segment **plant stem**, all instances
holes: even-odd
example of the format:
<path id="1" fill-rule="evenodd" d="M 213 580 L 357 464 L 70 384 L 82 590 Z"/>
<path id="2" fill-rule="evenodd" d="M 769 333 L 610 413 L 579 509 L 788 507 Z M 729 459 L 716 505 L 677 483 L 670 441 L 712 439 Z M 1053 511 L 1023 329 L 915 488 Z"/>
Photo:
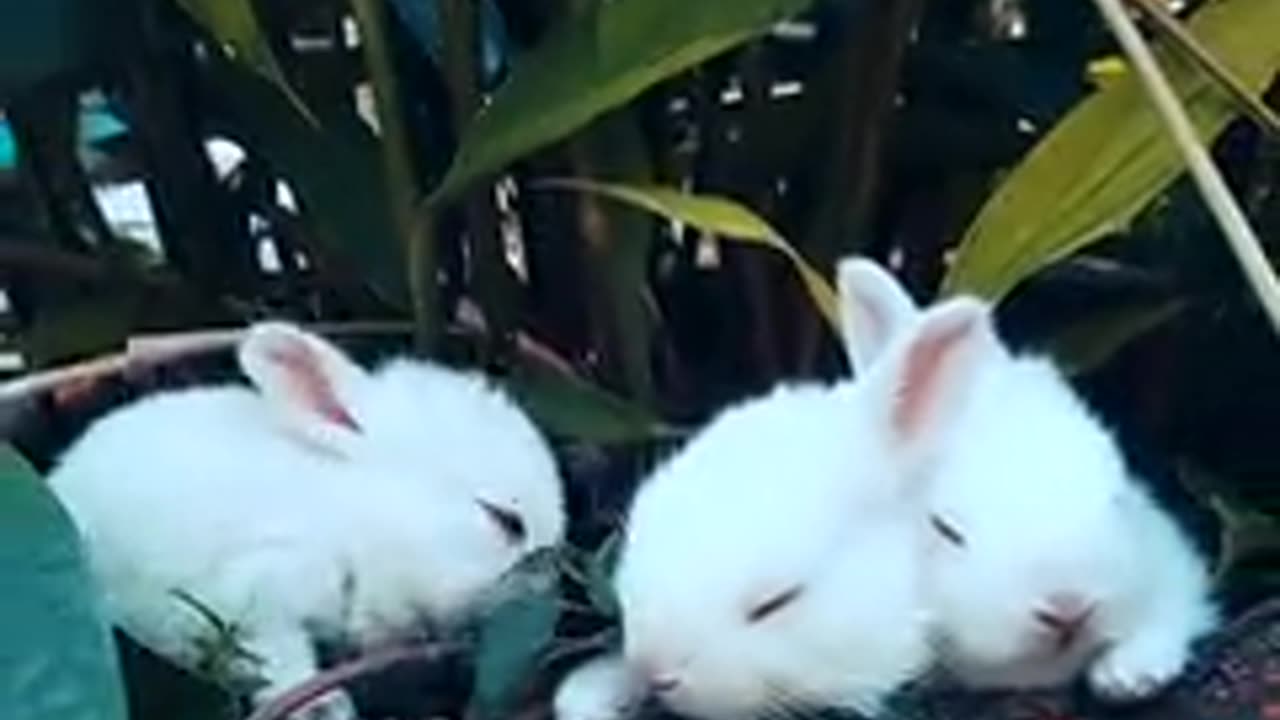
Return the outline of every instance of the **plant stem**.
<path id="1" fill-rule="evenodd" d="M 1135 68 L 1139 79 L 1149 95 L 1186 163 L 1196 184 L 1227 240 L 1256 296 L 1266 312 L 1274 330 L 1280 333 L 1280 283 L 1271 268 L 1262 246 L 1205 147 L 1200 143 L 1193 125 L 1170 83 L 1163 74 L 1150 48 L 1126 12 L 1121 0 L 1094 0 L 1105 21 Z"/>
<path id="2" fill-rule="evenodd" d="M 1274 138 L 1280 138 L 1280 117 L 1253 93 L 1220 62 L 1167 10 L 1159 3 L 1152 0 L 1128 0 L 1128 2 L 1141 11 L 1167 40 L 1179 51 L 1183 53 L 1220 84 L 1240 105 L 1242 110 L 1261 128 Z"/>
<path id="3" fill-rule="evenodd" d="M 463 209 L 474 258 L 474 283 L 479 300 L 492 331 L 484 348 L 485 361 L 501 360 L 510 350 L 514 321 L 512 303 L 513 293 L 497 216 L 492 184 L 486 183 L 480 188 L 465 195 Z M 453 125 L 457 136 L 462 136 L 479 106 L 477 33 L 479 9 L 476 0 L 438 0 L 444 33 L 445 73 L 451 99 Z"/>
<path id="4" fill-rule="evenodd" d="M 439 328 L 437 288 L 435 278 L 434 218 L 420 216 L 414 211 L 420 191 L 412 159 L 413 153 L 401 100 L 400 88 L 389 42 L 386 9 L 384 0 L 351 0 L 360 29 L 360 41 L 376 99 L 383 156 L 392 205 L 392 213 L 406 247 L 408 283 L 413 299 L 416 344 L 420 353 L 429 354 L 435 349 Z"/>
<path id="5" fill-rule="evenodd" d="M 437 644 L 389 648 L 369 653 L 320 673 L 259 708 L 247 720 L 282 720 L 326 694 L 355 679 L 381 672 L 396 665 L 408 662 L 436 662 L 457 649 L 455 647 Z"/>

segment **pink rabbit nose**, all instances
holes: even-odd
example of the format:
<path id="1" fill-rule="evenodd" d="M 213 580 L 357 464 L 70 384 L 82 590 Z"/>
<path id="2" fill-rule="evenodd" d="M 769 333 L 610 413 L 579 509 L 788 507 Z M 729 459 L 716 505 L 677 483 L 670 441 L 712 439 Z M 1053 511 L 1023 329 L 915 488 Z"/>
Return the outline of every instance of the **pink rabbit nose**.
<path id="1" fill-rule="evenodd" d="M 649 676 L 649 686 L 653 692 L 660 695 L 671 693 L 679 687 L 680 683 L 679 678 L 671 674 L 657 674 Z"/>
<path id="2" fill-rule="evenodd" d="M 1094 609 L 1092 604 L 1081 596 L 1069 593 L 1056 593 L 1047 597 L 1044 605 L 1032 613 L 1037 623 L 1057 636 L 1061 648 L 1069 645 L 1084 629 Z"/>
<path id="3" fill-rule="evenodd" d="M 670 665 L 655 662 L 651 660 L 637 661 L 636 666 L 648 689 L 658 695 L 669 693 L 675 690 L 681 683 L 678 675 L 669 669 Z"/>

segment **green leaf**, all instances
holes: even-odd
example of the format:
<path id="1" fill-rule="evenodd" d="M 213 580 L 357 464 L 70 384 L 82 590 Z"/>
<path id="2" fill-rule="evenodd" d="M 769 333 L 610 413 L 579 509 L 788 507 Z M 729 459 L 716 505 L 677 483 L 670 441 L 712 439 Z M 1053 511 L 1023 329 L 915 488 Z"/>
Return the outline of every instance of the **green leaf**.
<path id="1" fill-rule="evenodd" d="M 838 328 L 838 303 L 831 284 L 811 265 L 773 228 L 762 218 L 733 200 L 715 195 L 695 195 L 667 186 L 610 183 L 578 178 L 559 178 L 540 181 L 535 187 L 559 188 L 598 194 L 683 223 L 730 240 L 759 245 L 781 253 L 791 262 L 819 312 L 833 328 Z"/>
<path id="2" fill-rule="evenodd" d="M 610 618 L 620 616 L 620 607 L 613 588 L 612 580 L 617 561 L 621 552 L 623 534 L 615 529 L 601 544 L 595 553 L 591 555 L 587 570 L 587 591 L 589 600 L 594 608 Z"/>
<path id="3" fill-rule="evenodd" d="M 306 120 L 313 125 L 319 124 L 305 102 L 295 91 L 285 75 L 263 30 L 253 5 L 253 0 L 176 0 L 179 5 L 200 24 L 221 44 L 223 52 L 232 59 L 245 65 L 278 87 Z"/>
<path id="4" fill-rule="evenodd" d="M 527 364 L 517 368 L 508 382 L 508 388 L 539 425 L 550 434 L 600 445 L 611 445 L 631 443 L 672 434 L 673 430 L 647 411 L 577 377 Z"/>
<path id="5" fill-rule="evenodd" d="M 551 644 L 559 614 L 559 588 L 556 578 L 555 550 L 548 549 L 530 555 L 509 576 L 508 597 L 488 614 L 481 628 L 475 663 L 475 684 L 467 714 L 468 720 L 488 720 L 508 716 L 519 696 L 528 686 L 544 652 Z"/>
<path id="6" fill-rule="evenodd" d="M 100 617 L 97 597 L 90 581 L 73 523 L 30 466 L 12 447 L 0 444 L 0 565 L 5 575 L 5 590 L 0 596 L 0 615 L 5 621 L 4 640 L 0 644 L 0 716 L 8 720 L 125 720 L 125 704 L 115 651 L 106 622 Z"/>
<path id="7" fill-rule="evenodd" d="M 735 0 L 731 2 L 689 2 L 685 0 L 616 0 L 598 3 L 569 20 L 515 65 L 508 80 L 498 89 L 491 104 L 480 112 L 465 133 L 452 167 L 430 200 L 436 204 L 450 201 L 474 181 L 498 171 L 528 153 L 566 136 L 607 110 L 625 104 L 652 85 L 750 39 L 778 21 L 806 9 L 813 0 Z"/>
<path id="8" fill-rule="evenodd" d="M 326 116 L 323 127 L 307 124 L 273 85 L 226 61 L 209 63 L 209 79 L 234 114 L 233 125 L 225 131 L 268 161 L 274 171 L 281 173 L 298 195 L 303 213 L 316 220 L 311 225 L 327 249 L 344 260 L 350 260 L 386 302 L 407 309 L 408 295 L 403 269 L 404 251 L 396 233 L 376 139 L 355 116 Z"/>
<path id="9" fill-rule="evenodd" d="M 1157 303 L 1139 303 L 1108 309 L 1069 326 L 1052 337 L 1048 344 L 1047 350 L 1067 372 L 1073 374 L 1087 372 L 1101 365 L 1130 341 L 1171 319 L 1186 307 L 1186 301 L 1170 300 Z"/>
<path id="10" fill-rule="evenodd" d="M 122 348 L 138 314 L 140 296 L 123 288 L 114 288 L 110 294 L 103 294 L 63 304 L 50 304 L 38 308 L 28 329 L 21 334 L 19 341 L 25 361 L 32 367 L 44 367 L 101 354 Z"/>
<path id="11" fill-rule="evenodd" d="M 998 299 L 1034 273 L 1115 232 L 1122 230 L 1184 171 L 1182 160 L 1133 72 L 1118 77 L 1076 107 L 1046 135 L 992 195 L 968 229 L 943 288 L 943 293 L 972 292 Z M 1254 92 L 1262 92 L 1280 67 L 1280 44 L 1275 40 L 1280 21 L 1280 4 L 1272 0 L 1225 0 L 1207 5 L 1190 20 L 1189 29 L 1228 69 Z M 1238 107 L 1214 82 L 1161 42 L 1156 48 L 1160 63 L 1182 99 L 1202 139 L 1213 139 L 1238 113 Z"/>

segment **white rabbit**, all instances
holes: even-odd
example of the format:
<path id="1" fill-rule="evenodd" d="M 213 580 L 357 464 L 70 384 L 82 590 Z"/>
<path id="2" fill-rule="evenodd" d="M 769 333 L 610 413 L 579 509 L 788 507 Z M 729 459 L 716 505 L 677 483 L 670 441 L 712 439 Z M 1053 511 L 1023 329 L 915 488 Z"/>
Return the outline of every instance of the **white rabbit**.
<path id="1" fill-rule="evenodd" d="M 891 351 L 902 360 L 874 382 L 782 385 L 764 396 L 727 408 L 640 486 L 629 512 L 614 582 L 622 614 L 623 656 L 590 663 L 568 677 L 556 700 L 560 720 L 599 720 L 624 716 L 646 694 L 682 715 L 719 719 L 813 706 L 875 712 L 888 694 L 928 665 L 931 659 L 919 586 L 920 544 L 929 537 L 918 479 L 926 476 L 934 451 L 951 429 L 950 408 L 961 406 L 967 378 L 988 349 L 974 332 L 985 309 L 963 299 L 930 312 L 917 336 Z"/>
<path id="2" fill-rule="evenodd" d="M 943 664 L 962 682 L 978 687 L 1023 688 L 1064 684 L 1083 671 L 1096 694 L 1111 700 L 1139 699 L 1155 693 L 1182 671 L 1195 639 L 1212 629 L 1217 620 L 1205 563 L 1172 519 L 1132 477 L 1114 439 L 1047 358 L 1013 353 L 1001 345 L 978 375 L 956 433 L 932 483 L 931 522 L 937 533 L 929 555 L 931 610 L 936 614 Z M 921 313 L 893 277 L 870 260 L 846 257 L 837 267 L 848 355 L 856 373 L 874 372 L 886 343 L 899 333 L 910 334 Z M 980 329 L 998 344 L 994 325 L 985 322 Z"/>
<path id="3" fill-rule="evenodd" d="M 265 701 L 317 671 L 313 639 L 332 638 L 358 646 L 387 641 L 431 624 L 459 621 L 500 575 L 531 550 L 560 542 L 564 524 L 561 484 L 550 448 L 521 411 L 483 378 L 408 359 L 394 359 L 369 373 L 327 342 L 287 323 L 265 322 L 252 326 L 238 349 L 239 365 L 257 390 L 235 384 L 157 393 L 102 417 L 63 456 L 48 481 L 79 527 L 113 620 L 140 643 L 188 668 L 199 662 L 199 639 L 210 635 L 208 620 L 174 593 L 185 593 L 243 632 L 242 644 L 262 662 L 235 671 L 256 674 L 267 683 L 253 700 Z M 335 692 L 301 717 L 335 719 L 355 716 L 347 695 Z"/>

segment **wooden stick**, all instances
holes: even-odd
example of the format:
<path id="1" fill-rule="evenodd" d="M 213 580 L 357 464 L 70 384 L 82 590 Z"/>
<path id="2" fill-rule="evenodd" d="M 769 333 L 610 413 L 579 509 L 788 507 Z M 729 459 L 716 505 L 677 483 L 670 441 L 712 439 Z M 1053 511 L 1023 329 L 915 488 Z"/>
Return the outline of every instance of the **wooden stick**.
<path id="1" fill-rule="evenodd" d="M 1174 90 L 1160 68 L 1144 38 L 1127 14 L 1121 0 L 1093 0 L 1104 19 L 1137 72 L 1137 76 L 1149 95 L 1188 167 L 1195 183 L 1227 240 L 1248 281 L 1276 331 L 1280 334 L 1280 284 L 1271 268 L 1260 243 L 1205 147 L 1200 142 L 1194 128 Z"/>
<path id="2" fill-rule="evenodd" d="M 1244 113 L 1273 138 L 1280 138 L 1280 117 L 1255 94 L 1251 91 L 1189 32 L 1178 19 L 1157 0 L 1127 0 L 1137 8 L 1177 50 L 1183 53 L 1220 84 L 1242 107 Z"/>

